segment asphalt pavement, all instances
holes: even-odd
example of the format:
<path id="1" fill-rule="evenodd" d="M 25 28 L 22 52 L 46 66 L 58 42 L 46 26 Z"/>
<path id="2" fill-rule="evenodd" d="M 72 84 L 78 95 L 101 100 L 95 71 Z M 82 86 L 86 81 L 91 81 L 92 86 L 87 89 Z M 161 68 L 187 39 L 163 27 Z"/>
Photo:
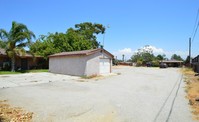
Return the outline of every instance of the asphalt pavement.
<path id="1" fill-rule="evenodd" d="M 8 103 L 13 106 L 20 107 L 30 112 L 33 112 L 33 121 L 46 122 L 46 121 L 65 122 L 195 122 L 192 118 L 191 111 L 188 104 L 188 100 L 185 98 L 186 94 L 184 88 L 185 84 L 179 68 L 171 68 L 161 69 L 157 68 L 133 67 L 117 67 L 112 70 L 116 75 L 107 76 L 94 79 L 87 79 L 83 80 L 79 77 L 46 73 L 25 74 L 19 75 L 8 75 L 0 76 L 0 100 L 8 100 Z"/>

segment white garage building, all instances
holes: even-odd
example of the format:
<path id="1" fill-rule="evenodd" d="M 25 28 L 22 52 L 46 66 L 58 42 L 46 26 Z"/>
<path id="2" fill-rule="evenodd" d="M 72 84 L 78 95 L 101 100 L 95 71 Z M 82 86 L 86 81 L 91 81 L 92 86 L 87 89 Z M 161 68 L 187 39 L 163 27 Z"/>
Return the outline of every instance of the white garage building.
<path id="1" fill-rule="evenodd" d="M 59 53 L 52 55 L 49 56 L 49 72 L 61 74 L 73 75 L 78 76 L 88 76 L 104 74 L 111 73 L 112 61 L 112 60 L 114 56 L 110 53 L 104 49 L 99 48 L 97 49 L 88 50 L 69 52 L 65 52 Z"/>

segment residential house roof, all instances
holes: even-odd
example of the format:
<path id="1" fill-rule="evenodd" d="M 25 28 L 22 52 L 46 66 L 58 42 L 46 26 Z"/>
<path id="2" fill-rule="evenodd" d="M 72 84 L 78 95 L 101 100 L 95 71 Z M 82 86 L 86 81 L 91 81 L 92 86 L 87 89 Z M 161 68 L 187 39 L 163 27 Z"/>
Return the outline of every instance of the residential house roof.
<path id="1" fill-rule="evenodd" d="M 33 57 L 33 55 L 29 52 L 28 51 L 23 55 L 17 55 L 22 58 L 27 58 L 25 57 L 29 58 L 27 57 Z M 6 50 L 2 48 L 0 48 L 0 55 L 7 56 Z M 36 56 L 34 57 L 38 57 L 38 58 L 43 56 Z"/>
<path id="2" fill-rule="evenodd" d="M 192 59 L 192 63 L 199 63 L 199 55 L 197 56 L 196 57 Z"/>
<path id="3" fill-rule="evenodd" d="M 184 61 L 174 60 L 163 60 L 159 62 L 166 63 L 182 63 Z"/>
<path id="4" fill-rule="evenodd" d="M 75 56 L 86 55 L 84 56 L 89 55 L 102 51 L 101 52 L 105 51 L 104 52 L 109 55 L 113 58 L 114 56 L 109 52 L 104 49 L 100 48 L 96 48 L 98 49 L 85 50 L 79 51 L 65 52 L 58 53 L 48 56 L 51 57 L 55 57 L 70 56 Z"/>

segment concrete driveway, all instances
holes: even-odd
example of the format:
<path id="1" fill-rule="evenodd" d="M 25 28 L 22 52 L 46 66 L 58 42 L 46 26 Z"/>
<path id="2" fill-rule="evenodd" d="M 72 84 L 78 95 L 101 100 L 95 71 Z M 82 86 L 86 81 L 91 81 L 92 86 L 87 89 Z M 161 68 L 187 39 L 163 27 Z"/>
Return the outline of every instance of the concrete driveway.
<path id="1" fill-rule="evenodd" d="M 142 122 L 190 122 L 194 121 L 188 106 L 188 101 L 185 97 L 183 77 L 178 69 L 172 68 L 162 69 L 154 68 L 119 67 L 112 71 L 121 75 L 109 76 L 101 79 L 85 80 L 83 82 L 77 77 L 47 73 L 24 74 L 20 75 L 12 75 L 0 76 L 0 100 L 7 100 L 13 106 L 21 107 L 26 110 L 33 113 L 33 121 L 44 122 L 49 121 L 62 122 L 60 121 L 69 122 Z"/>

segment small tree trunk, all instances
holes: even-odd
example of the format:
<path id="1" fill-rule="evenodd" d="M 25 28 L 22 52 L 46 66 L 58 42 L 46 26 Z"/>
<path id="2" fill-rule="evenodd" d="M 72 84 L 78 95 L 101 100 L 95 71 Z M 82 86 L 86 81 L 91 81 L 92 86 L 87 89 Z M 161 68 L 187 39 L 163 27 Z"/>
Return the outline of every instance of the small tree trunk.
<path id="1" fill-rule="evenodd" d="M 11 60 L 11 71 L 14 72 L 15 72 L 15 57 L 12 57 Z"/>

